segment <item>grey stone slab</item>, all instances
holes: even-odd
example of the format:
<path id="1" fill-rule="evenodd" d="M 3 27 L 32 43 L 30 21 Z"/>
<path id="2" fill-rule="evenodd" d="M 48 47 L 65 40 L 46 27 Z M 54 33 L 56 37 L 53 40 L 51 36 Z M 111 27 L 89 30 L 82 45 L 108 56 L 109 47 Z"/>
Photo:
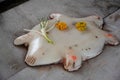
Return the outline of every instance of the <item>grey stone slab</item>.
<path id="1" fill-rule="evenodd" d="M 17 79 L 24 80 L 120 80 L 120 62 L 119 64 L 120 58 L 120 45 L 117 46 L 106 46 L 103 52 L 98 56 L 97 57 L 84 62 L 82 66 L 78 71 L 72 72 L 68 72 L 63 69 L 61 65 L 54 65 L 46 66 L 36 67 L 38 68 L 34 67 L 29 68 L 31 67 L 26 68 L 18 73 L 14 76 L 7 80 L 19 80 Z M 120 27 L 116 25 L 118 25 L 120 21 L 120 18 L 115 21 L 113 20 L 115 20 L 115 16 L 120 14 L 120 10 L 118 10 L 118 11 L 111 15 L 105 19 L 105 23 L 107 24 L 116 26 L 115 28 L 110 26 L 106 26 L 105 25 L 105 29 L 107 27 L 107 29 L 108 29 L 120 39 L 120 31 Z M 109 17 L 113 16 L 112 17 L 112 18 Z M 116 32 L 117 30 L 118 32 Z"/>
<path id="2" fill-rule="evenodd" d="M 113 14 L 112 14 L 105 19 L 105 25 L 104 29 L 105 29 L 116 35 L 119 39 L 120 41 L 120 10 L 118 10 Z"/>
<path id="3" fill-rule="evenodd" d="M 81 17 L 92 15 L 96 14 L 101 16 L 103 17 L 113 12 L 119 8 L 120 7 L 119 3 L 120 5 L 120 1 L 118 0 L 86 0 L 88 1 L 84 0 L 32 0 L 28 2 L 23 5 L 19 5 L 21 6 L 15 8 L 18 13 L 21 14 L 25 15 L 28 18 L 32 20 L 32 18 L 36 18 L 35 17 L 38 19 L 42 17 L 40 16 L 48 16 L 48 14 L 55 12 L 57 12 L 65 14 L 70 16 Z"/>
<path id="4" fill-rule="evenodd" d="M 79 17 L 83 17 L 96 14 L 101 16 L 104 17 L 109 14 L 113 12 L 118 9 L 119 5 L 118 5 L 120 1 L 118 0 L 113 0 L 115 1 L 110 0 L 111 1 L 105 0 L 106 1 L 100 0 L 102 1 L 96 0 L 57 0 L 31 0 L 21 5 L 7 11 L 1 14 L 0 15 L 0 80 L 4 80 L 8 78 L 13 75 L 15 75 L 17 78 L 18 76 L 14 74 L 18 72 L 27 66 L 26 65 L 24 62 L 24 58 L 27 51 L 27 50 L 25 47 L 21 46 L 14 46 L 13 43 L 14 39 L 19 36 L 26 33 L 23 29 L 28 28 L 30 29 L 31 28 L 35 25 L 39 23 L 39 19 L 44 16 L 48 16 L 50 13 L 57 12 L 65 14 L 70 16 Z M 73 73 L 70 75 L 70 72 L 68 75 L 66 71 L 65 74 L 65 79 L 70 79 L 71 78 L 74 79 L 80 78 L 81 79 L 90 74 L 89 72 L 83 73 L 85 72 L 84 70 L 82 74 L 81 72 L 82 69 L 74 74 Z M 60 79 L 59 75 L 63 75 L 59 72 L 61 69 L 53 69 L 53 72 L 52 71 L 50 72 L 55 74 L 50 74 L 49 72 L 49 75 L 54 75 L 58 72 L 58 77 Z M 50 76 L 44 79 L 48 80 L 47 79 L 49 78 L 52 79 L 52 77 Z M 71 77 L 73 75 L 76 76 L 77 77 Z M 78 75 L 79 72 L 82 75 Z M 32 74 L 32 73 L 30 70 L 30 74 Z M 86 68 L 85 70 L 89 68 L 85 67 Z M 68 78 L 67 77 L 67 76 L 71 76 Z M 110 7 L 108 6 L 113 5 Z M 35 71 L 36 73 L 37 71 L 37 70 Z M 23 77 L 22 74 L 21 77 Z M 40 77 L 40 76 L 41 75 L 37 76 Z M 89 77 L 85 78 L 86 79 Z M 38 79 L 37 77 L 36 80 Z M 112 3 L 110 2 L 112 1 Z M 109 1 L 109 5 L 108 3 Z M 92 62 L 91 64 L 93 64 Z M 34 69 L 32 70 L 34 71 Z M 84 77 L 81 77 L 82 76 Z"/>
<path id="5" fill-rule="evenodd" d="M 9 77 L 14 74 L 18 71 L 25 67 L 24 59 L 23 59 L 26 52 L 26 49 L 25 49 L 21 47 L 19 48 L 13 45 L 13 41 L 18 34 L 21 34 L 19 33 L 20 32 L 16 33 L 17 28 L 19 31 L 19 26 L 16 26 L 21 24 L 23 24 L 18 21 L 20 21 L 18 14 L 17 16 L 13 10 L 9 11 L 11 12 L 5 13 L 0 15 L 0 75 L 3 77 L 0 77 L 0 80 L 4 80 L 8 77 Z M 22 19 L 21 21 L 23 21 Z M 17 17 L 14 17 L 15 16 Z"/>
<path id="6" fill-rule="evenodd" d="M 17 79 L 24 80 L 82 80 L 82 79 L 81 77 L 80 79 L 81 75 L 76 75 L 76 73 L 74 72 L 69 72 L 65 71 L 62 67 L 61 68 L 59 64 L 59 66 L 57 65 L 52 65 L 48 67 L 33 68 L 25 68 L 25 69 L 21 71 L 13 77 L 12 77 L 7 80 L 19 80 Z"/>

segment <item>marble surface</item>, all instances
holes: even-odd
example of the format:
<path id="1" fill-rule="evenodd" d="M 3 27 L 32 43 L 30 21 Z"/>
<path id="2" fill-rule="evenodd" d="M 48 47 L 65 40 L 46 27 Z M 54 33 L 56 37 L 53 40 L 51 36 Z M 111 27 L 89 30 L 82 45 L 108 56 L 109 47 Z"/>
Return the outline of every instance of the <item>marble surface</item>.
<path id="1" fill-rule="evenodd" d="M 0 80 L 51 80 L 55 79 L 60 80 L 107 80 L 119 80 L 120 76 L 120 62 L 119 64 L 120 56 L 120 45 L 115 47 L 110 46 L 106 46 L 105 49 L 102 54 L 97 57 L 92 59 L 85 62 L 84 63 L 82 68 L 75 72 L 68 72 L 63 69 L 61 65 L 42 66 L 40 67 L 31 67 L 27 66 L 24 62 L 24 58 L 26 54 L 27 49 L 23 46 L 14 46 L 13 44 L 13 40 L 17 37 L 21 35 L 27 33 L 22 29 L 26 28 L 30 29 L 35 25 L 39 23 L 39 19 L 44 16 L 48 16 L 50 13 L 57 12 L 65 14 L 70 16 L 77 17 L 83 17 L 96 14 L 102 16 L 105 20 L 106 24 L 105 25 L 105 29 L 108 30 L 117 35 L 117 36 L 120 40 L 120 26 L 119 28 L 120 22 L 120 14 L 119 5 L 120 1 L 118 0 L 100 0 L 102 1 L 96 0 L 31 0 L 21 5 L 7 11 L 1 14 L 0 15 Z M 110 16 L 108 15 L 111 14 Z"/>

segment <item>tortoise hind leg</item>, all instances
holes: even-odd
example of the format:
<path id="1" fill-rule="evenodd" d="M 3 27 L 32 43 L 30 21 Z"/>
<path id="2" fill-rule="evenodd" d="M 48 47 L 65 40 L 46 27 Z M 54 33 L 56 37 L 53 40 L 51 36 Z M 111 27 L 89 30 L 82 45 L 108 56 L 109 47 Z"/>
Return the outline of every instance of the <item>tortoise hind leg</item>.
<path id="1" fill-rule="evenodd" d="M 107 33 L 104 34 L 106 39 L 106 43 L 112 45 L 118 45 L 119 43 L 118 39 L 113 35 L 110 33 L 105 32 Z"/>

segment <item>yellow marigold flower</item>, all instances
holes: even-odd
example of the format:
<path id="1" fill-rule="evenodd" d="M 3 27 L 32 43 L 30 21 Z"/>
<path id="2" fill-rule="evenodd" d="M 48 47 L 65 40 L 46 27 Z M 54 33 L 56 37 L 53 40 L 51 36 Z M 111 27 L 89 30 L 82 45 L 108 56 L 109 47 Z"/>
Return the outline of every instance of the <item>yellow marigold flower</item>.
<path id="1" fill-rule="evenodd" d="M 58 22 L 54 25 L 60 30 L 66 30 L 67 28 L 67 24 L 64 22 Z"/>
<path id="2" fill-rule="evenodd" d="M 78 30 L 81 31 L 85 31 L 87 29 L 86 24 L 87 26 L 86 22 L 77 22 L 75 25 Z"/>

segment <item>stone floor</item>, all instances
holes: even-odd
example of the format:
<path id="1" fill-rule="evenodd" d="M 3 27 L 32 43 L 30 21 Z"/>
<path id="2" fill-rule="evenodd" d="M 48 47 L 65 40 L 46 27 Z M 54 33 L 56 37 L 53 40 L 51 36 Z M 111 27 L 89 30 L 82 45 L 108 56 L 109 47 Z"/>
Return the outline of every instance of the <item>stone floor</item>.
<path id="1" fill-rule="evenodd" d="M 63 69 L 61 65 L 42 66 L 40 67 L 31 67 L 27 66 L 24 62 L 24 58 L 27 51 L 27 49 L 23 46 L 14 46 L 13 44 L 13 40 L 17 37 L 26 33 L 22 30 L 25 28 L 31 29 L 30 28 L 39 23 L 39 19 L 43 16 L 47 16 L 51 13 L 56 12 L 62 13 L 70 16 L 77 17 L 83 17 L 96 14 L 101 16 L 104 18 L 105 24 L 104 29 L 110 31 L 114 34 L 120 39 L 120 0 L 29 0 L 29 1 L 21 5 L 11 9 L 1 14 L 0 15 L 0 80 L 57 80 L 107 80 L 120 80 L 120 45 L 114 47 L 112 46 L 106 46 L 105 49 L 102 54 L 97 57 L 92 59 L 85 62 L 84 61 L 83 67 L 78 70 L 79 71 L 72 72 L 68 72 Z"/>

